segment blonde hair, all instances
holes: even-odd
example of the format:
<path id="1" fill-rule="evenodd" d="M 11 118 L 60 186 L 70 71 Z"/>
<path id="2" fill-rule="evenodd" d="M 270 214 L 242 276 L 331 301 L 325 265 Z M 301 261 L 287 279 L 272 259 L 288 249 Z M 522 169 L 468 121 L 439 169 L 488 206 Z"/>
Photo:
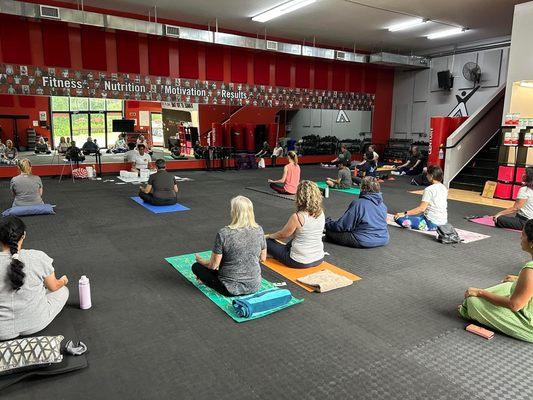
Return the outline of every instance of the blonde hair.
<path id="1" fill-rule="evenodd" d="M 322 199 L 322 195 L 318 187 L 314 182 L 306 180 L 302 180 L 299 184 L 297 188 L 296 199 L 296 207 L 298 212 L 307 212 L 311 216 L 315 218 L 319 217 L 323 212 Z"/>
<path id="2" fill-rule="evenodd" d="M 288 156 L 297 166 L 298 162 L 298 157 L 295 151 L 291 151 L 289 153 L 288 151 Z"/>
<path id="3" fill-rule="evenodd" d="M 9 147 L 10 145 L 13 146 L 13 144 L 12 140 L 8 139 L 7 141 L 6 139 L 6 146 Z"/>
<path id="4" fill-rule="evenodd" d="M 231 223 L 228 227 L 231 229 L 256 228 L 258 225 L 255 220 L 255 217 L 253 208 L 253 204 L 249 198 L 242 196 L 235 196 L 231 201 Z"/>
<path id="5" fill-rule="evenodd" d="M 32 165 L 30 161 L 26 158 L 23 159 L 19 161 L 18 166 L 21 172 L 25 174 L 31 175 L 32 173 Z"/>

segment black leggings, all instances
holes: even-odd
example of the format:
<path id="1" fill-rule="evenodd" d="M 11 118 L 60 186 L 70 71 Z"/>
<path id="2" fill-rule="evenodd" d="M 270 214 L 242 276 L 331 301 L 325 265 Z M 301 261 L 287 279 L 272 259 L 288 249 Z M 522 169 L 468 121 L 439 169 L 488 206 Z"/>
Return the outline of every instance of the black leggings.
<path id="1" fill-rule="evenodd" d="M 326 239 L 331 242 L 339 245 L 348 247 L 357 248 L 363 248 L 360 244 L 354 237 L 350 232 L 337 232 L 326 230 Z"/>
<path id="2" fill-rule="evenodd" d="M 218 270 L 213 270 L 206 267 L 197 262 L 192 265 L 191 269 L 195 276 L 203 283 L 207 286 L 215 290 L 219 293 L 225 296 L 233 296 L 226 288 L 218 278 Z"/>
<path id="3" fill-rule="evenodd" d="M 500 228 L 519 230 L 522 230 L 528 220 L 526 217 L 516 214 L 516 216 L 501 216 L 497 218 L 495 225 Z"/>
<path id="4" fill-rule="evenodd" d="M 141 191 L 139 193 L 139 197 L 145 202 L 154 205 L 158 206 L 173 205 L 177 203 L 177 201 L 176 197 L 165 199 L 154 197 L 152 193 L 145 193 Z"/>
<path id="5" fill-rule="evenodd" d="M 293 193 L 288 193 L 284 188 L 284 184 L 282 183 L 270 183 L 270 188 L 277 192 L 277 193 L 284 194 L 291 194 Z"/>
<path id="6" fill-rule="evenodd" d="M 295 268 L 305 268 L 314 267 L 319 265 L 323 262 L 323 258 L 314 262 L 305 264 L 297 262 L 290 257 L 291 247 L 292 246 L 291 242 L 284 244 L 280 243 L 275 240 L 271 239 L 267 239 L 267 252 L 275 259 L 279 261 L 283 264 L 288 267 Z"/>

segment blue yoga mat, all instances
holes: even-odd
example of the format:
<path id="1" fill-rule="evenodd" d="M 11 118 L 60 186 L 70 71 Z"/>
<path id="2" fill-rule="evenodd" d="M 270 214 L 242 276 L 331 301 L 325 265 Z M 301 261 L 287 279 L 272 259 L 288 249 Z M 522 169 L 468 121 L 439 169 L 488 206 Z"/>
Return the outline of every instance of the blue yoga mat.
<path id="1" fill-rule="evenodd" d="M 131 199 L 145 208 L 153 213 L 157 214 L 166 213 L 185 211 L 190 210 L 190 209 L 178 203 L 173 205 L 161 206 L 155 206 L 144 202 L 140 197 L 136 196 L 137 197 L 131 197 Z"/>

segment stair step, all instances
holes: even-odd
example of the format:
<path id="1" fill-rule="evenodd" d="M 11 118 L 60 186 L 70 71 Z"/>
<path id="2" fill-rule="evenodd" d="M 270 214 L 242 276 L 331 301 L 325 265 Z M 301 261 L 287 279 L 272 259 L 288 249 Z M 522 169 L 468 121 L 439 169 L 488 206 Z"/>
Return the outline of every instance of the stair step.
<path id="1" fill-rule="evenodd" d="M 450 187 L 452 188 L 464 190 L 473 191 L 480 193 L 484 190 L 483 189 L 484 185 L 471 184 L 458 182 L 454 181 L 450 183 Z"/>
<path id="2" fill-rule="evenodd" d="M 490 180 L 494 178 L 489 178 L 481 176 L 471 175 L 465 174 L 461 174 L 456 177 L 454 181 L 461 183 L 466 183 L 470 184 L 471 183 L 481 185 L 483 186 L 487 180 Z"/>
<path id="3" fill-rule="evenodd" d="M 463 170 L 461 173 L 464 172 L 468 174 L 471 174 L 478 175 L 481 173 L 488 176 L 497 175 L 497 171 L 493 166 L 489 167 L 473 166 L 467 165 Z"/>

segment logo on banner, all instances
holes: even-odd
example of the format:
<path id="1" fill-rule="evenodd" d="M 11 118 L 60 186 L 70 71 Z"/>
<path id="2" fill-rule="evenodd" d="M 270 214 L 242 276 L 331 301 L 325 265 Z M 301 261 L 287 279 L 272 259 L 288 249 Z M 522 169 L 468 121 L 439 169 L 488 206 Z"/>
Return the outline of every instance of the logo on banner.
<path id="1" fill-rule="evenodd" d="M 339 111 L 336 118 L 336 123 L 350 123 L 350 119 L 349 118 L 344 110 L 339 110 Z"/>

